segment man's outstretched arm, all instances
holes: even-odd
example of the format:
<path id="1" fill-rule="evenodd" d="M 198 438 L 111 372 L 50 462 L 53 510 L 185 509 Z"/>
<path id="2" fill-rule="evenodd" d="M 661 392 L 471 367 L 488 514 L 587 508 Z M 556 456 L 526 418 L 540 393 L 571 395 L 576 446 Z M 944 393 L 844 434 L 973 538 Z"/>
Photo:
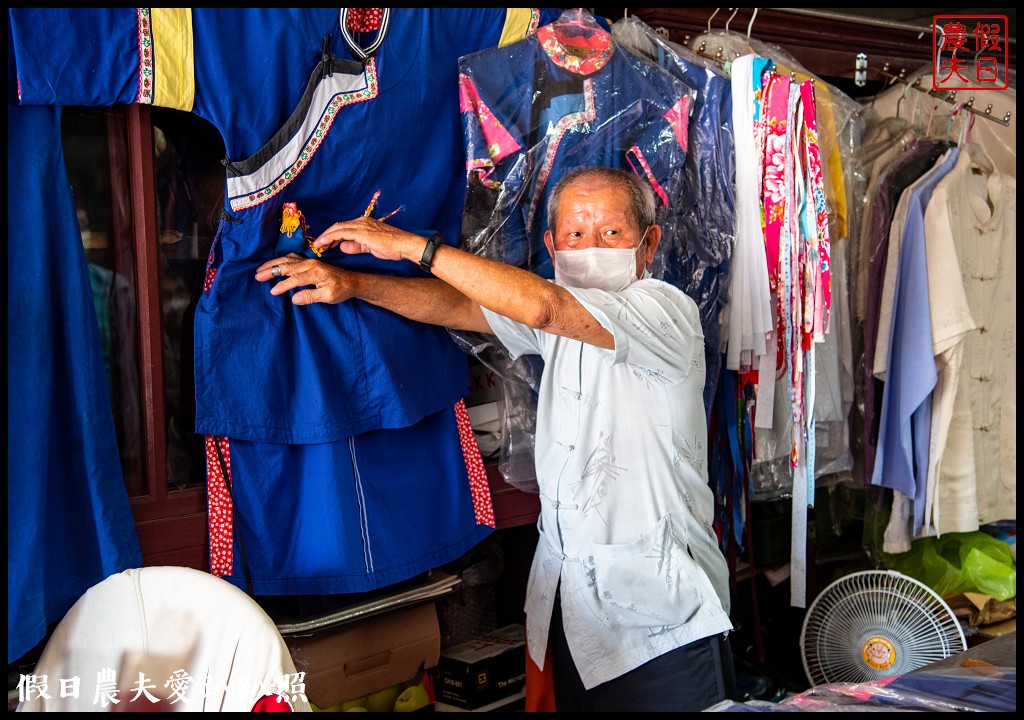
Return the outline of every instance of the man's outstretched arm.
<path id="1" fill-rule="evenodd" d="M 349 271 L 317 260 L 294 255 L 265 262 L 257 269 L 256 280 L 266 282 L 274 279 L 273 267 L 281 268 L 281 275 L 270 291 L 272 295 L 280 295 L 295 289 L 292 299 L 294 305 L 325 303 L 334 304 L 357 298 L 420 322 L 457 329 L 491 333 L 490 328 L 478 305 L 454 288 L 438 279 L 396 277 Z"/>
<path id="2" fill-rule="evenodd" d="M 271 268 L 276 264 L 282 267 L 282 278 L 272 290 L 275 295 L 299 288 L 292 301 L 297 305 L 318 302 L 339 302 L 356 297 L 415 320 L 462 330 L 491 332 L 480 306 L 534 328 L 607 348 L 614 347 L 612 335 L 566 290 L 530 272 L 442 244 L 434 253 L 430 270 L 436 279 L 412 279 L 354 273 L 314 260 L 293 256 L 264 263 L 257 271 L 256 280 L 272 280 Z M 389 260 L 419 262 L 427 243 L 424 238 L 367 217 L 334 224 L 314 242 L 317 247 L 339 246 L 342 251 L 350 254 L 371 253 L 376 257 Z"/>

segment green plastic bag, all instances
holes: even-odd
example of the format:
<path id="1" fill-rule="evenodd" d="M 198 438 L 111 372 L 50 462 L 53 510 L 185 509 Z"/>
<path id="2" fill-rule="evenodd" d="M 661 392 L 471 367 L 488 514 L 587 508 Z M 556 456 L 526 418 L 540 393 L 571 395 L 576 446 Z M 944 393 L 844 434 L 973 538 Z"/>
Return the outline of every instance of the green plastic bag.
<path id="1" fill-rule="evenodd" d="M 1016 596 L 1016 565 L 1015 556 L 1007 543 L 981 531 L 965 533 L 949 533 L 939 537 L 928 537 L 913 541 L 910 552 L 896 555 L 885 554 L 885 560 L 888 567 L 920 581 L 944 598 L 967 592 L 983 593 L 1003 602 Z"/>

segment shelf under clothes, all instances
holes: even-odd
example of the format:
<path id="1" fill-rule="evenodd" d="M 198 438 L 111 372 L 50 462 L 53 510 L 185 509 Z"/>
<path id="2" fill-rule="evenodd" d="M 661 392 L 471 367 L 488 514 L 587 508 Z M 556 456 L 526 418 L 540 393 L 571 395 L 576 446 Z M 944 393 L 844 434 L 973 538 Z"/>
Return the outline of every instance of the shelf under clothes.
<path id="1" fill-rule="evenodd" d="M 439 570 L 432 570 L 421 582 L 392 593 L 366 601 L 346 606 L 311 617 L 302 619 L 286 618 L 279 616 L 274 618 L 278 629 L 284 637 L 312 635 L 394 611 L 437 600 L 454 592 L 461 585 L 461 580 L 458 576 Z"/>

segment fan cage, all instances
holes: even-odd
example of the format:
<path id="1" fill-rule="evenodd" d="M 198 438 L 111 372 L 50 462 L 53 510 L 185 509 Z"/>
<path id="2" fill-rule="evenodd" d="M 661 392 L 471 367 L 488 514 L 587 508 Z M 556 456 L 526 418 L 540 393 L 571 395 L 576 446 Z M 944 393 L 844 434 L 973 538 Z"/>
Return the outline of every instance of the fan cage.
<path id="1" fill-rule="evenodd" d="M 862 682 L 901 675 L 965 650 L 966 640 L 959 622 L 950 608 L 941 597 L 924 584 L 899 572 L 887 570 L 861 571 L 841 578 L 825 588 L 814 601 L 805 616 L 800 640 L 804 670 L 812 686 L 840 682 Z"/>

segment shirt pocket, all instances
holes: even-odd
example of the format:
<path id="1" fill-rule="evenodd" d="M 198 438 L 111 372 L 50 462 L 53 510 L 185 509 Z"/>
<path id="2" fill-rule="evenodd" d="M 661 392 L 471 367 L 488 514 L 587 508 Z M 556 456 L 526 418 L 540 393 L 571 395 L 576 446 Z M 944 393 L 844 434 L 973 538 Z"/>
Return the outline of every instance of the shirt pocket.
<path id="1" fill-rule="evenodd" d="M 596 546 L 586 562 L 594 599 L 600 611 L 625 626 L 640 627 L 657 627 L 681 625 L 689 621 L 702 605 L 703 599 L 697 580 L 701 573 L 685 544 L 676 537 L 671 515 L 666 515 L 649 531 L 636 541 L 628 544 Z"/>

